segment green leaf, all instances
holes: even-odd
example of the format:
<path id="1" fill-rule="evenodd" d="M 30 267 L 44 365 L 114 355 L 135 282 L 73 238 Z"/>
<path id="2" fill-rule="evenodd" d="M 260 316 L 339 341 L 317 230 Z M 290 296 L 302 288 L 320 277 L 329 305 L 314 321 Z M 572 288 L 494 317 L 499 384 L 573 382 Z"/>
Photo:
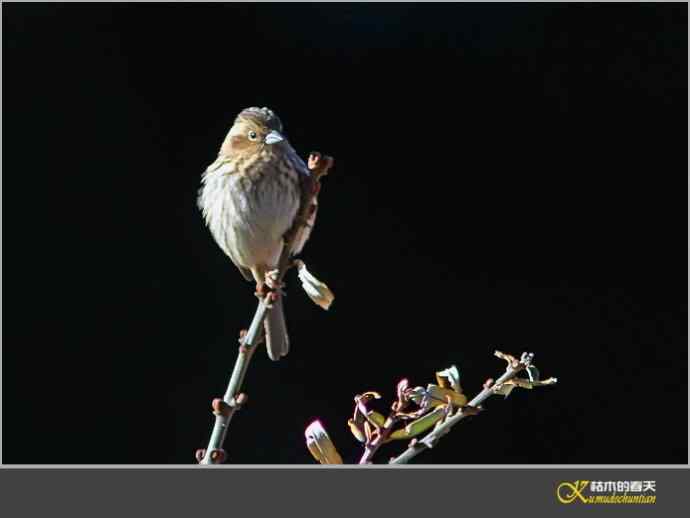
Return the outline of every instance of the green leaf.
<path id="1" fill-rule="evenodd" d="M 402 440 L 411 438 L 411 437 L 405 429 L 406 428 L 402 428 L 397 430 L 396 430 L 389 435 L 389 440 Z"/>
<path id="2" fill-rule="evenodd" d="M 444 417 L 445 413 L 445 407 L 437 407 L 437 408 L 405 426 L 405 428 L 397 430 L 388 437 L 393 440 L 400 440 L 412 438 L 428 430 Z"/>
<path id="3" fill-rule="evenodd" d="M 366 442 L 366 439 L 364 431 L 353 419 L 348 419 L 348 425 L 350 430 L 357 440 L 362 443 Z"/>
<path id="4" fill-rule="evenodd" d="M 408 424 L 405 429 L 409 437 L 413 437 L 420 434 L 434 426 L 437 422 L 443 418 L 445 414 L 445 407 L 437 407 L 437 408 L 418 419 Z"/>
<path id="5" fill-rule="evenodd" d="M 372 410 L 367 414 L 367 418 L 378 426 L 383 427 L 386 420 L 386 418 L 381 414 L 377 412 Z"/>

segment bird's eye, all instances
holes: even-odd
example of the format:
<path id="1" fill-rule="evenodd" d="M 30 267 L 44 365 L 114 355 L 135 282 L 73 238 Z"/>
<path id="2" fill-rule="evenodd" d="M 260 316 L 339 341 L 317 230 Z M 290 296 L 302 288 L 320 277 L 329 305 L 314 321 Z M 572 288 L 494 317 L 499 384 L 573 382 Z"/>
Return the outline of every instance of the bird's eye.
<path id="1" fill-rule="evenodd" d="M 250 131 L 248 134 L 248 138 L 253 141 L 257 140 L 257 133 L 254 131 Z"/>

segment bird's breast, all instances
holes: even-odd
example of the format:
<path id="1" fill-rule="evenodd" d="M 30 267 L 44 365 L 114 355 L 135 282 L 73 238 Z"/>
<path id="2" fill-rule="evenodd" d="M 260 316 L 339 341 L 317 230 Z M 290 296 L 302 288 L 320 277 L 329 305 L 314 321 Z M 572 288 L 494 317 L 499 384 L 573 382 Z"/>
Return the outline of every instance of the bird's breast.
<path id="1" fill-rule="evenodd" d="M 200 202 L 207 224 L 219 245 L 229 255 L 244 266 L 250 267 L 263 261 L 281 246 L 282 238 L 292 225 L 299 209 L 300 193 L 296 172 L 289 168 L 289 162 L 274 156 L 259 155 L 251 159 L 231 161 L 217 170 L 206 172 Z"/>

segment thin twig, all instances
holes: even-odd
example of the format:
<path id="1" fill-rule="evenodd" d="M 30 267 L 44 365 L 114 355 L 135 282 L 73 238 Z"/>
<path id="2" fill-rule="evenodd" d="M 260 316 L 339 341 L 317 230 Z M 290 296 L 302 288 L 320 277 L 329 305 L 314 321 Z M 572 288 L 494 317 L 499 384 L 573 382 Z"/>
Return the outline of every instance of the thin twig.
<path id="1" fill-rule="evenodd" d="M 260 300 L 249 330 L 245 333 L 241 333 L 239 352 L 231 376 L 226 392 L 222 400 L 215 399 L 212 405 L 215 417 L 215 422 L 208 446 L 205 450 L 197 450 L 197 458 L 200 464 L 221 464 L 225 459 L 225 452 L 223 446 L 226 437 L 229 424 L 235 412 L 240 408 L 247 398 L 240 390 L 250 362 L 255 351 L 263 338 L 261 330 L 263 322 L 269 310 L 269 293 L 264 298 Z"/>
<path id="2" fill-rule="evenodd" d="M 408 462 L 415 457 L 421 452 L 431 448 L 454 426 L 467 416 L 475 414 L 477 410 L 483 402 L 496 392 L 495 390 L 508 381 L 512 379 L 521 371 L 530 365 L 533 357 L 532 353 L 524 353 L 519 361 L 512 356 L 496 351 L 495 355 L 507 361 L 508 365 L 506 372 L 493 383 L 487 383 L 482 391 L 473 399 L 468 404 L 465 408 L 461 408 L 452 416 L 419 441 L 413 441 L 406 451 L 391 460 L 389 464 L 403 464 Z"/>
<path id="3" fill-rule="evenodd" d="M 394 426 L 398 420 L 394 412 L 391 412 L 384 425 L 378 432 L 378 433 L 374 439 L 366 444 L 364 453 L 360 459 L 359 464 L 367 464 L 371 463 L 373 457 L 381 446 L 387 442 L 389 436 L 394 430 Z"/>
<path id="4" fill-rule="evenodd" d="M 196 455 L 198 463 L 206 465 L 223 463 L 226 458 L 226 454 L 223 448 L 230 422 L 234 414 L 247 401 L 247 396 L 240 391 L 253 354 L 263 340 L 263 323 L 270 309 L 274 294 L 269 290 L 260 300 L 248 331 L 241 332 L 239 352 L 223 399 L 215 399 L 212 404 L 215 421 L 207 449 L 197 450 Z M 313 210 L 312 204 L 315 200 L 319 190 L 319 182 L 321 177 L 327 174 L 333 163 L 333 158 L 313 153 L 309 157 L 308 166 L 312 174 L 305 182 L 310 182 L 303 186 L 304 197 L 300 212 L 293 226 L 285 237 L 285 245 L 278 264 L 278 276 L 276 285 L 281 286 L 285 274 L 293 265 L 292 251 L 293 245 L 300 237 L 300 233 L 307 225 Z"/>
<path id="5" fill-rule="evenodd" d="M 377 427 L 376 431 L 377 433 L 373 440 L 367 439 L 365 446 L 365 450 L 358 464 L 369 464 L 380 447 L 390 441 L 390 436 L 395 430 L 395 425 L 401 420 L 404 411 L 409 404 L 409 400 L 402 395 L 407 385 L 407 378 L 399 382 L 397 388 L 398 396 L 398 400 L 393 403 L 388 417 L 384 422 L 382 427 Z M 366 417 L 369 413 L 365 407 L 359 411 Z"/>

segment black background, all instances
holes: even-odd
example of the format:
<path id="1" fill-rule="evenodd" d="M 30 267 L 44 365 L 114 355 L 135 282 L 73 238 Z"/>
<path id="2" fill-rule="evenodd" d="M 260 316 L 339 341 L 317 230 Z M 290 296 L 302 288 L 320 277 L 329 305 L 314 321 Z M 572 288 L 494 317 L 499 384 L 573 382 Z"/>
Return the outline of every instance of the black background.
<path id="1" fill-rule="evenodd" d="M 304 156 L 314 148 L 333 155 L 337 164 L 323 187 L 319 220 L 303 258 L 337 295 L 329 313 L 311 304 L 292 275 L 286 305 L 293 350 L 283 362 L 273 364 L 262 350 L 255 356 L 245 385 L 250 404 L 233 420 L 228 445 L 231 463 L 314 463 L 304 445 L 303 428 L 320 417 L 348 463 L 361 453 L 346 426 L 354 395 L 374 388 L 389 401 L 400 377 L 425 386 L 438 370 L 457 363 L 468 395 L 504 369 L 492 350 L 533 351 L 543 376 L 558 376 L 560 385 L 490 400 L 483 415 L 467 421 L 417 462 L 432 463 L 687 463 L 687 4 L 607 5 L 3 5 L 3 301 L 3 460 L 8 463 L 194 463 L 194 450 L 206 446 L 212 423 L 210 399 L 222 395 L 235 357 L 237 332 L 248 325 L 256 305 L 252 289 L 213 242 L 194 203 L 201 173 L 212 160 L 236 113 L 249 105 L 269 106 L 281 116 L 292 144 Z M 398 443 L 381 451 L 381 462 L 404 447 Z"/>

